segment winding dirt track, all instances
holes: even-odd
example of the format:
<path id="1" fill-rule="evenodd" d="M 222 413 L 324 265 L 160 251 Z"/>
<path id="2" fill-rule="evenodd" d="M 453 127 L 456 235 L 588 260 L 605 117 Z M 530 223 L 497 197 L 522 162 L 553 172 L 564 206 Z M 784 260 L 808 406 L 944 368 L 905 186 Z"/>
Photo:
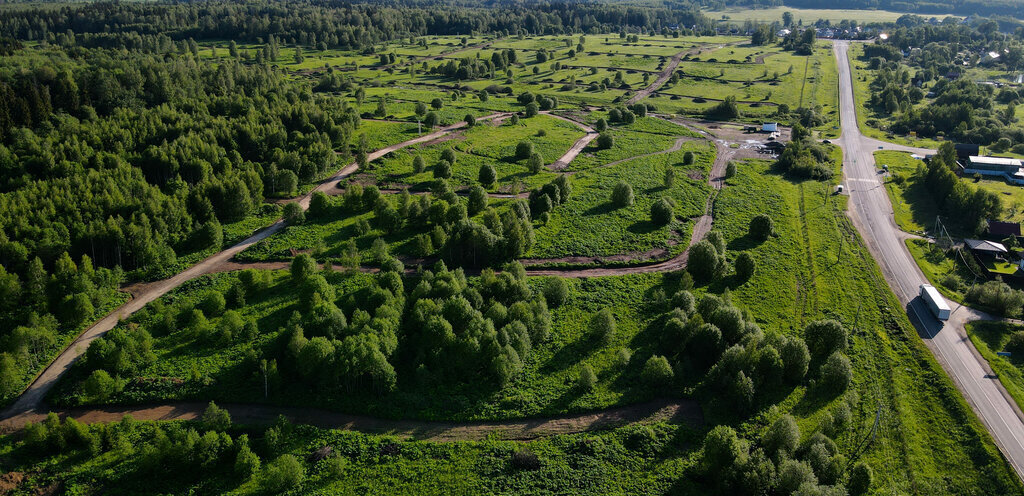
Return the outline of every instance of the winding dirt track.
<path id="1" fill-rule="evenodd" d="M 254 425 L 271 424 L 282 414 L 292 422 L 312 425 L 324 428 L 354 430 L 437 442 L 467 440 L 481 440 L 495 433 L 503 439 L 528 440 L 552 435 L 576 433 L 609 428 L 632 423 L 666 420 L 698 426 L 703 424 L 703 413 L 698 403 L 691 400 L 672 401 L 666 400 L 655 400 L 649 402 L 585 413 L 544 418 L 470 422 L 399 420 L 382 419 L 359 415 L 352 415 L 312 408 L 243 404 L 224 404 L 235 423 Z M 197 402 L 183 402 L 160 405 L 118 406 L 100 408 L 72 409 L 55 412 L 62 417 L 70 417 L 85 423 L 103 423 L 120 421 L 126 414 L 137 420 L 194 420 L 200 418 L 207 405 Z M 27 421 L 37 422 L 46 418 L 44 413 L 32 413 L 0 422 L 0 431 L 20 428 Z"/>
<path id="2" fill-rule="evenodd" d="M 336 428 L 348 428 L 373 432 L 388 432 L 400 435 L 434 440 L 479 439 L 494 431 L 513 439 L 527 439 L 545 435 L 585 431 L 649 419 L 682 419 L 697 424 L 703 421 L 699 405 L 690 399 L 672 402 L 661 401 L 556 418 L 470 423 L 411 421 L 395 421 L 300 408 L 275 407 L 259 405 L 228 405 L 229 410 L 236 421 L 258 423 L 283 414 L 301 422 Z M 23 427 L 26 422 L 39 420 L 49 411 L 43 402 L 47 393 L 93 341 L 114 327 L 119 321 L 187 281 L 204 274 L 255 266 L 266 268 L 286 267 L 288 263 L 241 264 L 230 260 L 237 253 L 285 228 L 284 220 L 279 220 L 267 228 L 168 279 L 131 286 L 133 298 L 88 328 L 48 366 L 44 369 L 15 402 L 0 415 L 0 432 Z M 127 413 L 138 419 L 192 419 L 201 413 L 204 405 L 192 403 L 176 403 L 146 407 L 121 407 L 69 410 L 58 413 L 87 422 L 101 422 L 117 420 Z M 689 251 L 688 247 L 682 254 L 662 262 L 624 267 L 576 269 L 572 268 L 528 269 L 530 275 L 557 275 L 565 277 L 590 277 L 676 270 L 685 267 Z M 374 151 L 367 156 L 372 161 L 399 149 L 437 139 L 463 128 L 466 123 L 458 123 L 426 135 Z M 332 190 L 338 181 L 354 173 L 358 166 L 351 162 L 297 201 L 306 210 L 314 192 Z M 716 143 L 719 152 L 708 180 L 715 190 L 722 188 L 727 161 L 722 144 Z M 708 200 L 705 212 L 694 225 L 691 246 L 711 229 L 714 194 Z M 589 126 L 560 116 L 554 116 L 578 125 L 588 132 L 560 160 L 572 161 L 596 134 Z M 497 113 L 477 119 L 483 121 L 502 118 L 507 114 Z M 683 142 L 678 139 L 672 148 L 678 149 Z"/>
<path id="3" fill-rule="evenodd" d="M 673 73 L 679 65 L 683 57 L 687 55 L 697 55 L 707 50 L 723 48 L 728 45 L 720 45 L 715 46 L 707 45 L 697 47 L 682 51 L 674 55 L 655 81 L 647 87 L 639 91 L 626 102 L 631 105 L 649 96 L 662 86 L 668 81 Z M 730 43 L 729 45 L 733 45 L 738 43 Z"/>
<path id="4" fill-rule="evenodd" d="M 123 318 L 136 312 L 152 301 L 187 281 L 207 273 L 215 272 L 217 268 L 248 247 L 276 233 L 285 227 L 283 219 L 233 246 L 215 254 L 170 278 L 138 286 L 133 298 L 110 313 L 85 330 L 49 365 L 44 369 L 20 396 L 0 417 L 7 418 L 32 411 L 41 405 L 45 395 L 85 350 L 91 342 L 111 329 Z M 452 132 L 465 126 L 463 121 L 423 136 L 386 147 L 369 154 L 368 160 L 374 160 L 399 149 L 436 138 Z M 332 176 L 320 182 L 318 186 L 298 200 L 303 209 L 307 209 L 313 192 L 330 189 L 339 180 L 355 172 L 359 166 L 353 162 L 345 166 Z M 486 121 L 505 114 L 497 113 L 477 119 Z"/>

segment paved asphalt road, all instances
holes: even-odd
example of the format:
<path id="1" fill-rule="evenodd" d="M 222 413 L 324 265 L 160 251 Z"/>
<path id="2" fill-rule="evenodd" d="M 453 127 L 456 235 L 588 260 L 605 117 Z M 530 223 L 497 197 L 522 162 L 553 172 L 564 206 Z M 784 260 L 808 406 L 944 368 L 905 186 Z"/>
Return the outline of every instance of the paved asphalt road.
<path id="1" fill-rule="evenodd" d="M 905 235 L 896 226 L 891 205 L 874 163 L 873 154 L 879 147 L 925 154 L 934 151 L 891 144 L 868 138 L 861 134 L 856 117 L 850 63 L 847 55 L 848 41 L 835 41 L 834 46 L 840 74 L 840 107 L 842 135 L 837 143 L 844 151 L 844 182 L 850 196 L 851 216 L 893 291 L 906 307 L 909 316 L 928 346 L 987 428 L 1005 456 L 1020 476 L 1024 477 L 1024 422 L 1020 411 L 966 336 L 963 324 L 985 316 L 968 308 L 949 302 L 954 311 L 946 324 L 934 318 L 927 306 L 919 297 L 919 285 L 928 282 L 904 245 Z"/>

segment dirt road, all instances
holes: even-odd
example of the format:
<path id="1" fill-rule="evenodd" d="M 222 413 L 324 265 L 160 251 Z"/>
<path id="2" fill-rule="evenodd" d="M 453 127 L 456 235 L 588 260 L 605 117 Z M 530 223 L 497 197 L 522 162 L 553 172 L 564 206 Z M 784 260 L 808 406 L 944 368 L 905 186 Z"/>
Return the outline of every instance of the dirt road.
<path id="1" fill-rule="evenodd" d="M 31 411 L 41 404 L 46 394 L 73 363 L 85 350 L 91 342 L 111 329 L 123 318 L 135 313 L 149 303 L 189 280 L 211 272 L 216 272 L 218 268 L 237 254 L 256 243 L 276 233 L 286 226 L 282 219 L 237 244 L 203 260 L 195 265 L 167 279 L 137 286 L 133 298 L 88 328 L 48 366 L 44 369 L 13 404 L 4 411 L 1 417 L 5 418 Z M 369 153 L 368 160 L 375 160 L 388 153 L 450 133 L 465 126 L 464 121 L 425 135 Z M 308 208 L 312 194 L 317 191 L 324 191 L 332 187 L 339 180 L 355 172 L 359 166 L 355 163 L 349 163 L 329 178 L 323 181 L 309 193 L 297 199 L 304 210 Z M 477 119 L 485 121 L 505 114 L 497 113 Z"/>
<path id="2" fill-rule="evenodd" d="M 433 441 L 481 440 L 493 434 L 503 439 L 528 440 L 552 435 L 576 433 L 608 428 L 632 423 L 665 420 L 687 423 L 695 427 L 703 425 L 703 415 L 699 404 L 692 400 L 657 400 L 649 402 L 579 414 L 542 418 L 532 418 L 502 421 L 458 422 L 404 420 L 392 420 L 340 413 L 312 408 L 232 404 L 219 405 L 228 410 L 234 423 L 261 425 L 270 424 L 283 415 L 293 422 L 313 425 L 324 428 L 354 430 L 370 433 L 395 435 L 404 438 Z M 196 402 L 184 402 L 159 405 L 73 409 L 55 412 L 62 417 L 70 417 L 85 423 L 102 423 L 119 421 L 127 414 L 138 420 L 193 420 L 201 417 L 207 405 Z M 30 413 L 0 421 L 0 432 L 20 429 L 27 421 L 38 422 L 46 417 L 42 414 Z"/>
<path id="3" fill-rule="evenodd" d="M 706 45 L 682 51 L 674 55 L 655 81 L 647 87 L 639 91 L 632 97 L 628 99 L 627 104 L 631 105 L 649 96 L 663 85 L 670 79 L 672 74 L 680 64 L 683 57 L 687 55 L 697 55 L 707 50 L 721 48 L 727 45 L 709 46 Z"/>

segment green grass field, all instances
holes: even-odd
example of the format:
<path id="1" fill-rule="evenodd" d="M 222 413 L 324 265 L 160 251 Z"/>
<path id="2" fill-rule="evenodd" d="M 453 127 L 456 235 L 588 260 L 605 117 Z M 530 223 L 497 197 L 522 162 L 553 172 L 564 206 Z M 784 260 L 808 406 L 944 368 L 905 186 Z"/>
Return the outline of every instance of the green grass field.
<path id="1" fill-rule="evenodd" d="M 1006 322 L 976 321 L 968 324 L 966 330 L 971 341 L 988 363 L 1003 385 L 1019 406 L 1024 406 L 1024 357 L 1016 356 L 1001 356 L 996 353 L 1006 351 L 1004 348 L 1014 333 L 1024 330 L 1024 327 Z"/>
<path id="2" fill-rule="evenodd" d="M 766 9 L 729 9 L 708 11 L 704 13 L 713 19 L 725 22 L 742 23 L 746 21 L 763 22 L 781 22 L 783 13 L 792 12 L 794 22 L 801 22 L 805 25 L 812 24 L 819 20 L 827 20 L 837 24 L 843 20 L 857 21 L 863 24 L 877 22 L 881 23 L 894 22 L 905 13 L 881 10 L 829 9 L 805 9 L 780 6 Z M 946 17 L 945 15 L 934 15 L 940 19 Z M 932 15 L 922 15 L 927 18 L 934 16 Z"/>

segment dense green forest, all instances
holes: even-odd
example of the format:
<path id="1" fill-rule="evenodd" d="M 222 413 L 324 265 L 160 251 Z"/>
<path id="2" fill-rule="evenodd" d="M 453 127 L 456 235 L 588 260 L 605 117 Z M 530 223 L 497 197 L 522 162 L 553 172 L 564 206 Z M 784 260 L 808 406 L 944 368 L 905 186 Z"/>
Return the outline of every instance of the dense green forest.
<path id="1" fill-rule="evenodd" d="M 359 146 L 349 147 L 361 124 L 360 112 L 345 99 L 331 98 L 325 91 L 354 90 L 355 84 L 335 72 L 315 86 L 293 78 L 274 63 L 286 57 L 301 60 L 301 49 L 350 49 L 372 54 L 379 43 L 428 35 L 494 35 L 665 30 L 666 26 L 688 26 L 698 33 L 712 33 L 711 23 L 693 8 L 643 8 L 602 4 L 543 3 L 499 9 L 463 7 L 439 10 L 432 4 L 391 6 L 331 4 L 298 1 L 285 4 L 210 2 L 199 4 L 94 3 L 36 8 L 15 5 L 0 11 L 0 141 L 0 287 L 4 317 L 0 330 L 0 394 L 11 395 L 76 331 L 123 300 L 116 291 L 123 282 L 165 278 L 276 219 L 280 208 L 264 200 L 292 197 L 354 157 L 365 160 L 365 132 Z M 478 257 L 479 225 L 469 222 L 452 228 L 447 257 L 458 262 Z M 499 258 L 520 254 L 531 240 L 528 210 L 518 214 L 498 221 L 517 246 L 501 246 Z M 484 61 L 482 70 L 494 74 L 493 61 Z M 431 111 L 427 124 L 437 124 L 440 118 Z M 516 52 L 508 49 L 500 70 Z M 450 61 L 451 77 L 462 74 Z"/>

